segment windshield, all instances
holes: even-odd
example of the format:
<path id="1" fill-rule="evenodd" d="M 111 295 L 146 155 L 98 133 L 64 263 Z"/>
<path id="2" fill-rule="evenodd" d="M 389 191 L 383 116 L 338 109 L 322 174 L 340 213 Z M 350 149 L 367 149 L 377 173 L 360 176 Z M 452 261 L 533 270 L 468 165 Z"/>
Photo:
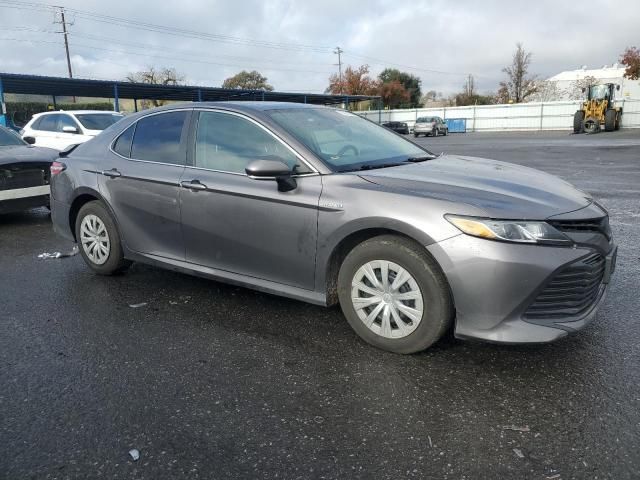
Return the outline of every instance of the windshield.
<path id="1" fill-rule="evenodd" d="M 274 121 L 323 160 L 334 171 L 344 171 L 380 167 L 418 158 L 433 157 L 431 153 L 408 141 L 387 129 L 346 111 L 324 108 L 297 108 L 295 109 L 275 109 L 267 112 Z"/>
<path id="2" fill-rule="evenodd" d="M 590 88 L 590 93 L 589 98 L 593 100 L 601 100 L 609 97 L 609 89 L 607 85 L 592 85 Z"/>
<path id="3" fill-rule="evenodd" d="M 76 114 L 75 117 L 77 118 L 84 128 L 91 130 L 104 130 L 124 117 L 123 115 L 110 113 L 95 113 L 93 114 Z"/>
<path id="4" fill-rule="evenodd" d="M 0 146 L 12 146 L 27 145 L 18 135 L 11 131 L 7 129 L 0 127 Z"/>

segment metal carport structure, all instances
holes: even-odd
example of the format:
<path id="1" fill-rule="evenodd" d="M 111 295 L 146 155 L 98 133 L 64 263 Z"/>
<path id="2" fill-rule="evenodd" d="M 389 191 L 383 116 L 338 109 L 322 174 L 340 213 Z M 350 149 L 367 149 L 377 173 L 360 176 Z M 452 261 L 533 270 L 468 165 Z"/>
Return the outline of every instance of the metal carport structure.
<path id="1" fill-rule="evenodd" d="M 0 125 L 6 125 L 6 106 L 4 94 L 46 95 L 52 97 L 54 108 L 56 108 L 56 97 L 68 96 L 72 97 L 113 98 L 114 111 L 120 111 L 119 99 L 133 100 L 137 111 L 137 100 L 206 101 L 271 101 L 305 103 L 321 105 L 344 105 L 348 108 L 350 104 L 362 101 L 379 101 L 380 97 L 370 96 L 337 95 L 249 90 L 180 85 L 159 85 L 118 81 L 96 80 L 4 73 L 0 73 L 0 103 L 2 107 L 0 114 Z"/>

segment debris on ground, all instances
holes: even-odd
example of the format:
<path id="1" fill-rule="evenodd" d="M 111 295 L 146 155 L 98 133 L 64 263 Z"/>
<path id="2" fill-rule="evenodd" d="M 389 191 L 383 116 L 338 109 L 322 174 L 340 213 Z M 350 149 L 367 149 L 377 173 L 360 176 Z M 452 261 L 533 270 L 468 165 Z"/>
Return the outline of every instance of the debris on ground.
<path id="1" fill-rule="evenodd" d="M 528 425 L 521 427 L 513 425 L 509 425 L 505 426 L 502 426 L 503 430 L 509 430 L 521 432 L 530 432 L 530 429 Z"/>
<path id="2" fill-rule="evenodd" d="M 147 302 L 140 302 L 142 303 L 130 304 L 129 307 L 134 308 L 139 308 L 147 305 Z"/>
<path id="3" fill-rule="evenodd" d="M 525 456 L 521 449 L 515 448 L 514 447 L 513 452 L 520 458 L 525 458 Z"/>
<path id="4" fill-rule="evenodd" d="M 129 451 L 129 455 L 130 455 L 133 461 L 137 461 L 140 457 L 140 454 L 138 450 L 137 449 L 133 449 Z"/>
<path id="5" fill-rule="evenodd" d="M 71 251 L 62 253 L 63 252 L 51 252 L 53 253 L 46 252 L 42 253 L 37 256 L 40 259 L 53 259 L 69 257 L 77 255 L 79 252 L 78 246 L 76 244 Z"/>

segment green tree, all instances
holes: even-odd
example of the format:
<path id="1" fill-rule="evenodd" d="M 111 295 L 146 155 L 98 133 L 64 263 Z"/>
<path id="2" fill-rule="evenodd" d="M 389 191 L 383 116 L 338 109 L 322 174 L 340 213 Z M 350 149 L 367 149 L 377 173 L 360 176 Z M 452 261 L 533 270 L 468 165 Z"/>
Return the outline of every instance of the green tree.
<path id="1" fill-rule="evenodd" d="M 421 106 L 421 98 L 422 94 L 421 89 L 421 79 L 411 74 L 390 68 L 386 68 L 378 76 L 379 81 L 383 84 L 395 81 L 399 82 L 409 94 L 409 99 L 401 104 L 399 108 L 416 108 Z"/>
<path id="2" fill-rule="evenodd" d="M 248 72 L 243 70 L 237 74 L 224 80 L 221 88 L 240 89 L 253 90 L 272 91 L 274 87 L 266 82 L 268 79 L 257 71 Z"/>

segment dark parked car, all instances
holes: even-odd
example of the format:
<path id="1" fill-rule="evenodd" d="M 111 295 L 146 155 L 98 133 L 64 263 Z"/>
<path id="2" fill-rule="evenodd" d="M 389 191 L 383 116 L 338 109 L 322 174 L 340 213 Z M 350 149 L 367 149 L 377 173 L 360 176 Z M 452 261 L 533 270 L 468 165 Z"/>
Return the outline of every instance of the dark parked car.
<path id="1" fill-rule="evenodd" d="M 54 159 L 58 158 L 58 152 L 47 148 L 35 147 L 22 140 L 16 132 L 7 128 L 0 126 L 0 213 L 14 212 L 41 206 L 48 206 L 50 188 L 49 184 L 50 174 L 50 167 Z"/>
<path id="2" fill-rule="evenodd" d="M 308 105 L 264 102 L 204 103 L 165 107 L 126 117 L 52 166 L 52 217 L 56 231 L 79 244 L 84 261 L 97 273 L 110 274 L 124 270 L 135 260 L 322 305 L 339 303 L 350 325 L 365 341 L 392 352 L 411 353 L 428 347 L 454 324 L 456 336 L 508 343 L 553 341 L 583 327 L 594 318 L 615 266 L 616 250 L 605 210 L 588 195 L 553 176 L 529 168 L 474 157 L 438 156 L 386 129 L 346 111 Z"/>
<path id="3" fill-rule="evenodd" d="M 386 127 L 398 133 L 403 134 L 409 134 L 409 128 L 406 122 L 387 122 L 382 124 L 382 126 Z"/>

